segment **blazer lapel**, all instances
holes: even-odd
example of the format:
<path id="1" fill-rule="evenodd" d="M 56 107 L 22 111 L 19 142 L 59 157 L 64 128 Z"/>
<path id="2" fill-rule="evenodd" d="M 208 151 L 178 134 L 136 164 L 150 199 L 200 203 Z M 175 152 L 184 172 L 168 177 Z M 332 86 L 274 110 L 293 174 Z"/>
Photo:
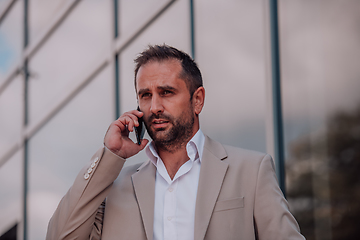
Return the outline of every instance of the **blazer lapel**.
<path id="1" fill-rule="evenodd" d="M 154 165 L 149 161 L 139 167 L 136 173 L 132 174 L 132 179 L 135 193 L 141 214 L 145 230 L 147 239 L 152 240 L 153 238 L 153 230 L 154 208 L 155 184 L 155 179 L 156 169 Z"/>
<path id="2" fill-rule="evenodd" d="M 195 226 L 194 239 L 204 239 L 205 235 L 218 196 L 228 167 L 228 163 L 221 161 L 227 157 L 226 151 L 221 144 L 212 140 L 206 136 L 203 154 L 202 158 L 198 189 L 196 202 L 195 217 Z"/>

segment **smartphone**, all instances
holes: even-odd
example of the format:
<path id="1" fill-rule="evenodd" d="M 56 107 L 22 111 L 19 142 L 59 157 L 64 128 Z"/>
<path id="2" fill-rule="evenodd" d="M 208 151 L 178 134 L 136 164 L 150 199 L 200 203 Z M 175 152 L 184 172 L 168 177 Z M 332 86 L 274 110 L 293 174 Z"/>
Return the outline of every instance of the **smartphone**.
<path id="1" fill-rule="evenodd" d="M 141 144 L 141 138 L 142 140 L 145 132 L 145 127 L 143 122 L 143 118 L 141 117 L 142 118 L 138 118 L 139 126 L 137 127 L 135 127 L 135 132 L 138 146 L 139 145 Z M 137 110 L 140 111 L 140 109 L 141 108 L 137 107 Z"/>

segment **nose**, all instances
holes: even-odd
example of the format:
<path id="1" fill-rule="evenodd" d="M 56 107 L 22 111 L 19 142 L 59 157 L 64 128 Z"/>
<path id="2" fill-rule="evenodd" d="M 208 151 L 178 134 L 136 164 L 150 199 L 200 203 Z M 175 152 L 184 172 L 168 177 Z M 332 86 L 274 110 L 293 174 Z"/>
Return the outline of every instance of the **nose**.
<path id="1" fill-rule="evenodd" d="M 154 114 L 158 114 L 163 112 L 164 110 L 161 99 L 159 96 L 153 95 L 151 100 L 151 104 L 150 111 Z"/>

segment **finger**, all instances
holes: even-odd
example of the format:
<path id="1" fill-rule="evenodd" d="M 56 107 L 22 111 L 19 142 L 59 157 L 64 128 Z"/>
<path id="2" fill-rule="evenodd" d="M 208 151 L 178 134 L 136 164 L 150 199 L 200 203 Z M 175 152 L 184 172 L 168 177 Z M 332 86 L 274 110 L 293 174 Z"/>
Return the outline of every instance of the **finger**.
<path id="1" fill-rule="evenodd" d="M 139 117 L 135 116 L 137 115 L 131 114 L 127 114 L 129 115 L 125 115 L 129 117 L 133 120 L 134 124 L 134 126 L 139 126 L 139 122 L 138 121 Z"/>
<path id="2" fill-rule="evenodd" d="M 137 123 L 137 119 L 136 116 L 126 115 L 128 114 L 123 114 L 122 116 L 117 119 L 114 123 L 120 130 L 122 132 L 124 132 L 126 130 L 133 131 L 133 128 L 135 124 L 136 126 L 135 120 Z"/>
<path id="3" fill-rule="evenodd" d="M 138 125 L 137 121 L 138 123 L 137 118 L 135 121 L 134 118 L 128 115 L 126 116 L 124 116 L 125 125 L 126 125 L 128 130 L 131 132 L 133 132 L 134 128 L 134 127 L 136 124 L 137 122 L 137 126 Z"/>
<path id="4" fill-rule="evenodd" d="M 131 110 L 133 111 L 126 112 L 117 119 L 114 123 L 120 130 L 123 134 L 125 130 L 125 129 L 131 132 L 133 132 L 134 128 L 134 126 L 139 126 L 138 118 L 139 118 L 143 116 L 143 113 L 139 111 L 135 110 Z"/>
<path id="5" fill-rule="evenodd" d="M 143 112 L 136 110 L 133 110 L 123 113 L 123 115 L 134 115 L 139 118 L 140 117 L 143 115 Z"/>
<path id="6" fill-rule="evenodd" d="M 118 131 L 122 132 L 126 131 L 126 124 L 124 120 L 119 118 L 110 125 L 109 130 Z M 117 128 L 119 130 L 114 130 Z M 113 128 L 114 127 L 116 128 Z"/>
<path id="7" fill-rule="evenodd" d="M 133 110 L 128 112 L 127 112 L 122 115 L 122 116 L 126 116 L 130 117 L 135 121 L 133 122 L 137 122 L 139 117 L 140 119 L 143 115 L 143 112 L 137 111 L 138 110 Z"/>
<path id="8" fill-rule="evenodd" d="M 143 116 L 143 112 L 137 110 L 133 110 L 128 112 L 128 113 L 132 114 L 138 117 L 139 118 Z"/>

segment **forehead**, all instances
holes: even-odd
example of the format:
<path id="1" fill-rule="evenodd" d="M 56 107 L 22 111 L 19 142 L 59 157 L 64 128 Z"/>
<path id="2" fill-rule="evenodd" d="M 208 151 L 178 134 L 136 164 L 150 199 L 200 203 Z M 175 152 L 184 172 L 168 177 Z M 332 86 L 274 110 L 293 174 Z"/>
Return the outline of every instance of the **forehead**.
<path id="1" fill-rule="evenodd" d="M 185 81 L 180 78 L 180 76 L 182 69 L 181 62 L 175 59 L 170 60 L 156 61 L 151 61 L 147 63 L 140 67 L 136 76 L 136 87 L 139 91 L 139 88 L 148 87 L 147 85 L 152 84 L 169 84 L 180 79 L 183 83 Z"/>

